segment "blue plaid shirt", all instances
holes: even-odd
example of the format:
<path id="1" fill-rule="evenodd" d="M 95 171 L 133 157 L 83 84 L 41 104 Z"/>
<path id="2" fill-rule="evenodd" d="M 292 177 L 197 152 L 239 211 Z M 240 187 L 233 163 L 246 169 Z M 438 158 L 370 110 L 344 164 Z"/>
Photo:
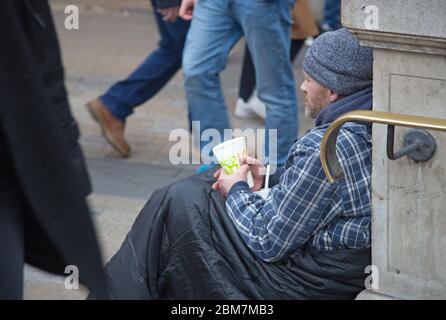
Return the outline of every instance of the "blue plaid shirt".
<path id="1" fill-rule="evenodd" d="M 287 164 L 277 170 L 275 177 L 280 177 L 266 200 L 254 193 L 250 192 L 247 183 L 243 182 L 236 183 L 230 190 L 226 203 L 227 211 L 247 246 L 260 258 L 265 261 L 278 261 L 304 245 L 319 250 L 331 250 L 345 248 L 370 248 L 371 196 L 371 130 L 367 126 L 354 123 L 347 123 L 341 128 L 337 141 L 337 154 L 346 177 L 333 184 L 329 183 L 322 168 L 320 157 L 320 146 L 323 135 L 329 124 L 319 126 L 309 131 L 292 146 L 288 155 Z"/>

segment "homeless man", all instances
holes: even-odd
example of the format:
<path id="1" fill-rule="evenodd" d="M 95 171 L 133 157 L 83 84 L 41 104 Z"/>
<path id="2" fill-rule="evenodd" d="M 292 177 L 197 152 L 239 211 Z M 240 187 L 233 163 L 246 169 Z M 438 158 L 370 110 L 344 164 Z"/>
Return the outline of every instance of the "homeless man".
<path id="1" fill-rule="evenodd" d="M 337 140 L 338 154 L 345 178 L 333 184 L 329 183 L 322 168 L 320 158 L 320 144 L 324 133 L 334 119 L 347 112 L 360 109 L 366 110 L 372 108 L 372 50 L 360 46 L 357 40 L 344 28 L 334 32 L 327 32 L 317 38 L 307 52 L 304 61 L 305 80 L 301 87 L 305 94 L 306 114 L 315 119 L 316 127 L 297 140 L 290 150 L 286 165 L 277 169 L 270 179 L 274 186 L 265 200 L 254 192 L 261 188 L 264 178 L 259 173 L 262 165 L 257 161 L 250 165 L 244 164 L 239 171 L 229 176 L 218 170 L 210 170 L 200 175 L 196 175 L 156 191 L 142 210 L 120 249 L 106 266 L 107 275 L 111 285 L 113 297 L 117 299 L 353 299 L 364 287 L 365 269 L 370 263 L 371 175 L 371 128 L 367 125 L 352 123 L 343 126 Z M 251 191 L 245 180 L 249 169 L 253 174 L 254 185 Z"/>

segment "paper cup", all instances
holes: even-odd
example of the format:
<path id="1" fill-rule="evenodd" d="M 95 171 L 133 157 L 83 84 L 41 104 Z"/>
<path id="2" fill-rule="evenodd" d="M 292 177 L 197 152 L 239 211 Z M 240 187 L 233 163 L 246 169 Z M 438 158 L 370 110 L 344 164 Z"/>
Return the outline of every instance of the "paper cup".
<path id="1" fill-rule="evenodd" d="M 230 175 L 239 169 L 244 160 L 247 156 L 247 145 L 245 137 L 239 137 L 224 142 L 216 146 L 212 149 L 215 157 L 224 171 L 225 174 Z M 251 172 L 248 172 L 247 180 L 249 186 L 252 187 L 253 185 L 253 180 Z"/>
<path id="2" fill-rule="evenodd" d="M 215 157 L 223 169 L 226 175 L 230 175 L 239 169 L 244 159 L 247 155 L 246 139 L 245 137 L 233 138 L 235 139 L 228 140 L 216 146 L 212 149 Z"/>

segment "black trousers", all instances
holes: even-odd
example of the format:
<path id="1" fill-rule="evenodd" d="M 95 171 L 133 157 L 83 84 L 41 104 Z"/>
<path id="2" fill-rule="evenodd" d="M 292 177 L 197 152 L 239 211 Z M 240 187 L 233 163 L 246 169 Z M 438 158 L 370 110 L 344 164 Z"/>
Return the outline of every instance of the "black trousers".
<path id="1" fill-rule="evenodd" d="M 242 98 L 246 103 L 252 95 L 256 85 L 255 70 L 251 55 L 249 51 L 248 46 L 246 46 L 240 82 L 239 93 L 239 97 Z M 298 40 L 292 39 L 290 49 L 290 56 L 291 62 L 293 62 L 303 45 L 305 40 Z"/>
<path id="2" fill-rule="evenodd" d="M 23 295 L 23 269 L 25 261 L 25 226 L 24 222 L 25 202 L 15 176 L 13 166 L 10 160 L 3 138 L 1 131 L 0 134 L 0 300 L 9 299 L 22 299 Z"/>

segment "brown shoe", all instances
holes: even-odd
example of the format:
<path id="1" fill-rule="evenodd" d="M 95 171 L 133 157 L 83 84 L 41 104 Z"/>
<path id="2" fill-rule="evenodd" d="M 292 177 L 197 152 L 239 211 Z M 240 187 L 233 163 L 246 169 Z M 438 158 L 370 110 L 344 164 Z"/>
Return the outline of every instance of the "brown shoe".
<path id="1" fill-rule="evenodd" d="M 104 104 L 98 99 L 95 99 L 89 102 L 88 102 L 86 106 L 94 120 L 99 123 L 103 135 L 106 140 L 124 157 L 129 157 L 130 153 L 130 148 L 129 144 L 125 141 L 124 136 L 124 122 L 121 121 L 114 117 Z"/>

